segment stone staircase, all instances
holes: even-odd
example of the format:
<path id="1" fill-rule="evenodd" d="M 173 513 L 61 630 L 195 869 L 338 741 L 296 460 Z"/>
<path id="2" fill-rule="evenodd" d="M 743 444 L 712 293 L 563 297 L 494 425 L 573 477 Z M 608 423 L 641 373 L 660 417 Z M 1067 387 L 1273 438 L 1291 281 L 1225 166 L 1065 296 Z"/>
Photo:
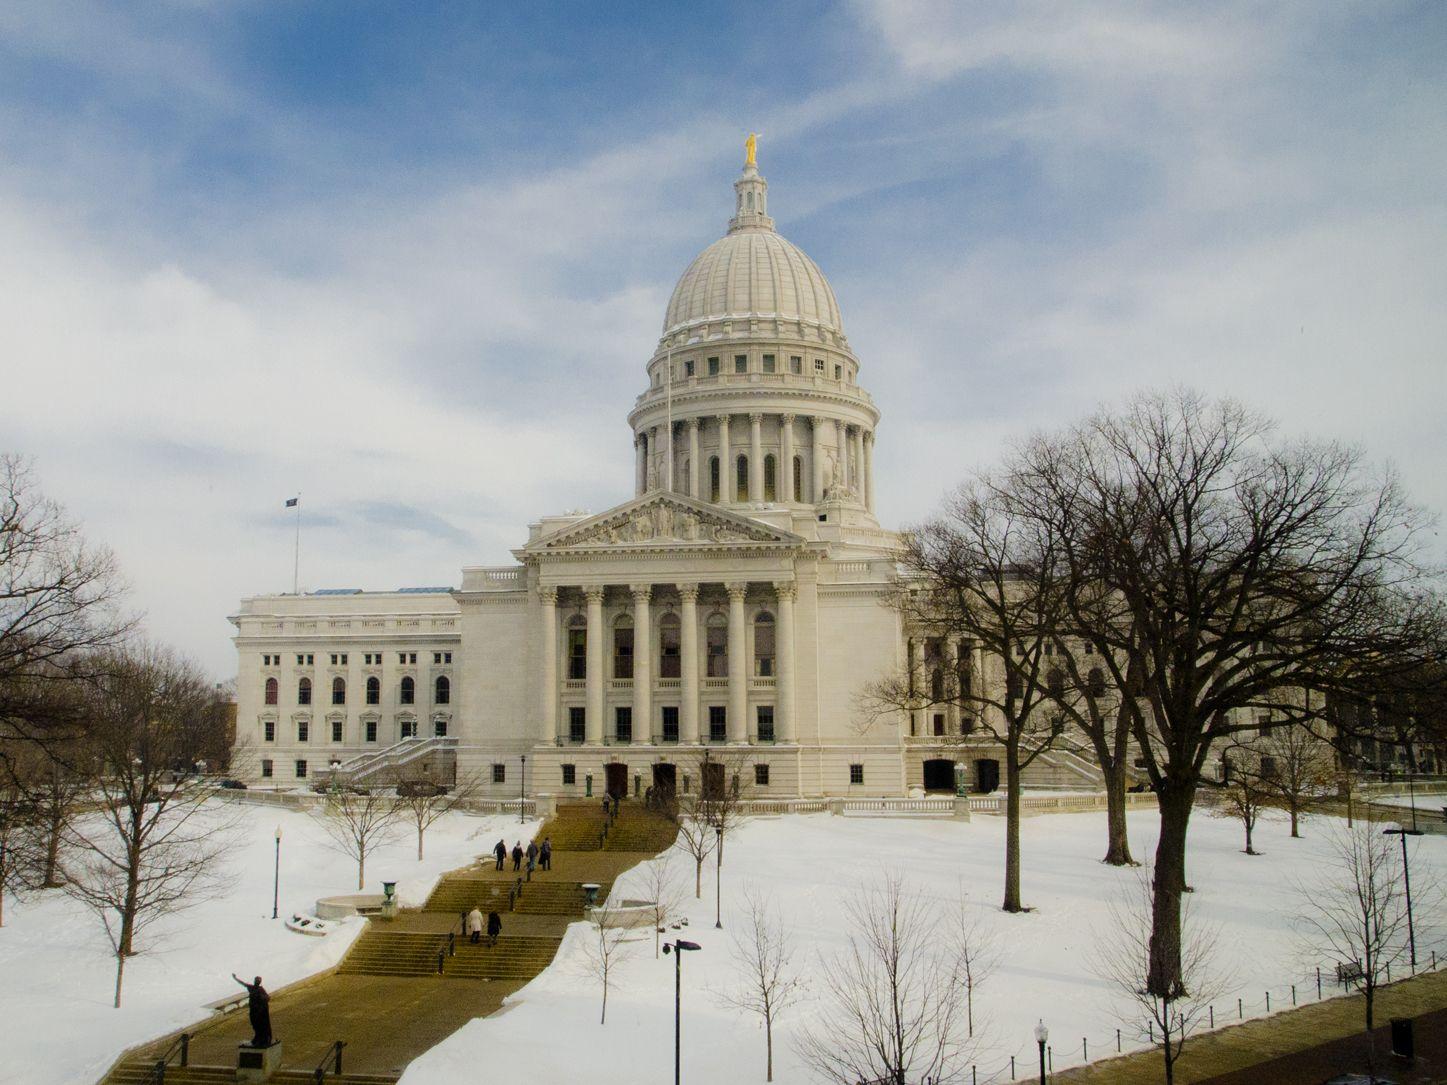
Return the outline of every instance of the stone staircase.
<path id="1" fill-rule="evenodd" d="M 235 1067 L 195 1064 L 184 1067 L 172 1063 L 166 1066 L 164 1077 L 165 1085 L 235 1085 L 237 1079 Z M 143 1060 L 133 1060 L 118 1065 L 105 1080 L 105 1085 L 156 1085 L 155 1062 Z M 397 1076 L 344 1073 L 340 1075 L 328 1073 L 324 1077 L 327 1085 L 395 1085 Z M 297 1070 L 278 1070 L 268 1080 L 276 1085 L 315 1085 L 315 1074 Z"/>
<path id="2" fill-rule="evenodd" d="M 678 836 L 678 826 L 670 819 L 662 815 L 625 806 L 609 828 L 603 846 L 604 851 L 641 852 L 657 853 L 673 846 Z"/>

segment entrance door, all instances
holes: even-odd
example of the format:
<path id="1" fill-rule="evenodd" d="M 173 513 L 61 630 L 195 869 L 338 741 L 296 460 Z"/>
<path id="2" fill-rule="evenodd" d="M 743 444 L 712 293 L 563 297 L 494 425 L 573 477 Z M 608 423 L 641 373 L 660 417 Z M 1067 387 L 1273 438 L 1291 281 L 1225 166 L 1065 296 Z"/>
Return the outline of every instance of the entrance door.
<path id="1" fill-rule="evenodd" d="M 975 761 L 976 777 L 976 790 L 981 793 L 991 793 L 999 788 L 999 761 L 992 759 L 979 759 Z"/>
<path id="2" fill-rule="evenodd" d="M 651 802 L 655 808 L 667 810 L 673 806 L 676 796 L 676 766 L 672 764 L 653 764 L 652 769 L 652 791 Z"/>
<path id="3" fill-rule="evenodd" d="M 926 791 L 954 792 L 954 761 L 946 759 L 930 759 L 923 762 L 923 786 Z"/>
<path id="4" fill-rule="evenodd" d="M 606 783 L 606 792 L 614 800 L 626 798 L 628 788 L 627 765 L 622 763 L 613 762 L 605 765 Z"/>
<path id="5" fill-rule="evenodd" d="M 718 800 L 724 798 L 725 778 L 725 766 L 719 762 L 707 762 L 703 764 L 702 785 L 702 797 L 706 800 Z"/>

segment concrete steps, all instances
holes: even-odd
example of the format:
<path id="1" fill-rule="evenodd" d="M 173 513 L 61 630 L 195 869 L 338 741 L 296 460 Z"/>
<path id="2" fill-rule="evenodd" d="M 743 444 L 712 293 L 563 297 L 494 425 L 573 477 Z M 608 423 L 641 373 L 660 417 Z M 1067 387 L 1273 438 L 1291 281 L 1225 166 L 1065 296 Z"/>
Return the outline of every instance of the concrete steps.
<path id="1" fill-rule="evenodd" d="M 194 1065 L 182 1067 L 173 1063 L 166 1067 L 164 1080 L 167 1085 L 233 1085 L 237 1079 L 235 1068 L 230 1066 Z M 105 1080 L 105 1085 L 141 1085 L 153 1080 L 154 1061 L 135 1060 L 120 1064 Z M 339 1075 L 328 1073 L 325 1078 L 327 1085 L 394 1085 L 399 1078 L 395 1075 L 355 1074 L 346 1073 Z M 269 1080 L 277 1085 L 315 1085 L 315 1076 L 305 1071 L 288 1069 L 276 1072 Z M 345 1067 L 345 1052 L 342 1061 Z"/>
<path id="2" fill-rule="evenodd" d="M 605 851 L 620 851 L 657 853 L 673 846 L 677 838 L 678 830 L 676 823 L 660 815 L 640 815 L 621 816 L 609 830 L 604 846 Z"/>
<path id="3" fill-rule="evenodd" d="M 505 932 L 495 945 L 458 943 L 456 955 L 446 959 L 444 975 L 451 978 L 505 980 L 530 980 L 550 964 L 561 944 L 561 938 L 536 936 L 508 936 Z"/>
<path id="4" fill-rule="evenodd" d="M 342 974 L 420 976 L 437 974 L 437 955 L 446 950 L 447 936 L 429 932 L 398 932 L 369 929 L 358 938 L 337 970 Z"/>
<path id="5" fill-rule="evenodd" d="M 477 907 L 485 914 L 490 911 L 504 912 L 508 910 L 508 891 L 515 883 L 516 875 L 506 878 L 500 876 L 486 877 L 461 874 L 448 874 L 441 879 L 424 906 L 424 911 L 435 912 L 463 913 Z"/>

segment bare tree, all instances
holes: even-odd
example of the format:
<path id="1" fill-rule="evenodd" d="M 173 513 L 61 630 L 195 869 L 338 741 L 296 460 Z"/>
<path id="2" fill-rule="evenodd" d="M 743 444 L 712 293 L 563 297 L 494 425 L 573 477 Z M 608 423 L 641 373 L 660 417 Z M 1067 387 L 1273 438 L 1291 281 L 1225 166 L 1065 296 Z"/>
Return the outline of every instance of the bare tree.
<path id="1" fill-rule="evenodd" d="M 34 815 L 28 795 L 14 777 L 0 776 L 0 928 L 4 925 L 6 896 L 20 897 L 23 890 L 29 887 L 29 876 L 34 866 L 33 857 L 30 853 Z"/>
<path id="2" fill-rule="evenodd" d="M 697 790 L 678 799 L 678 814 L 702 820 L 712 827 L 716 836 L 720 863 L 723 859 L 723 851 L 728 835 L 743 824 L 749 816 L 747 801 L 753 789 L 753 753 L 747 749 L 725 748 L 714 750 L 704 747 L 693 763 L 698 782 Z"/>
<path id="3" fill-rule="evenodd" d="M 799 1041 L 800 1054 L 819 1076 L 843 1085 L 867 1081 L 904 1085 L 908 1082 L 951 1080 L 965 1068 L 974 1050 L 960 1011 L 964 995 L 959 956 L 931 902 L 907 890 L 901 880 L 891 877 L 855 896 L 848 904 L 849 931 L 847 948 L 823 964 L 823 1010 Z"/>
<path id="4" fill-rule="evenodd" d="M 418 862 L 424 859 L 424 839 L 426 831 L 444 815 L 470 800 L 482 787 L 482 777 L 475 774 L 458 781 L 449 788 L 426 781 L 399 781 L 396 786 L 396 803 L 400 817 L 410 822 L 416 829 Z"/>
<path id="5" fill-rule="evenodd" d="M 585 936 L 582 965 L 587 974 L 598 981 L 601 987 L 600 1024 L 606 1024 L 606 1012 L 609 991 L 615 969 L 633 954 L 634 946 L 630 939 L 630 929 L 626 926 L 610 898 L 592 910 L 589 916 L 589 928 Z"/>
<path id="6" fill-rule="evenodd" d="M 63 889 L 93 911 L 102 921 L 117 958 L 114 1005 L 120 1007 L 125 961 L 137 952 L 137 936 L 155 921 L 197 903 L 216 887 L 219 861 L 229 845 L 227 814 L 203 808 L 208 792 L 173 768 L 190 722 L 213 702 L 214 688 L 195 665 L 164 648 L 144 644 L 111 653 L 90 667 L 96 677 L 87 682 L 87 741 L 98 767 L 86 805 L 95 809 L 70 823 L 66 839 L 75 856 Z"/>
<path id="7" fill-rule="evenodd" d="M 701 898 L 701 881 L 703 865 L 718 844 L 719 835 L 708 817 L 708 809 L 696 796 L 680 796 L 675 817 L 680 830 L 674 846 L 689 856 L 695 864 L 695 899 Z"/>
<path id="8" fill-rule="evenodd" d="M 1336 964 L 1339 977 L 1364 993 L 1365 1028 L 1369 1034 L 1374 1026 L 1374 1004 L 1377 991 L 1387 980 L 1391 964 L 1400 960 L 1406 949 L 1407 916 L 1398 843 L 1365 820 L 1351 827 L 1338 826 L 1330 835 L 1331 858 L 1313 881 L 1298 884 L 1302 911 L 1297 929 L 1304 946 L 1318 959 L 1325 957 Z"/>
<path id="9" fill-rule="evenodd" d="M 659 958 L 661 947 L 661 937 L 668 924 L 681 912 L 686 898 L 686 893 L 680 878 L 680 874 L 670 852 L 666 852 L 641 865 L 636 884 L 648 904 L 655 935 L 655 958 Z"/>
<path id="10" fill-rule="evenodd" d="M 1269 802 L 1272 793 L 1261 755 L 1253 745 L 1239 741 L 1233 741 L 1222 754 L 1222 764 L 1226 777 L 1215 797 L 1215 803 L 1211 810 L 1213 816 L 1233 819 L 1241 822 L 1245 835 L 1244 853 L 1251 856 L 1260 855 L 1253 847 L 1253 832 L 1262 808 Z"/>
<path id="11" fill-rule="evenodd" d="M 399 819 L 407 811 L 390 792 L 382 788 L 344 788 L 336 785 L 327 793 L 324 803 L 312 811 L 313 820 L 321 827 L 333 849 L 356 861 L 358 873 L 358 891 L 365 887 L 365 867 L 368 856 L 394 839 L 399 828 Z"/>
<path id="12" fill-rule="evenodd" d="M 1151 951 L 1153 883 L 1148 868 L 1142 868 L 1142 877 L 1110 906 L 1110 928 L 1099 941 L 1090 961 L 1095 972 L 1131 1001 L 1137 1010 L 1128 1020 L 1139 1028 L 1140 1039 L 1160 1045 L 1166 1085 L 1174 1084 L 1175 1066 L 1191 1033 L 1207 1014 L 1210 1003 L 1227 991 L 1229 976 L 1214 964 L 1219 941 L 1219 929 L 1195 924 L 1187 906 L 1183 913 L 1182 942 L 1183 982 L 1179 996 L 1163 999 L 1149 990 Z"/>
<path id="13" fill-rule="evenodd" d="M 1329 794 L 1336 777 L 1335 758 L 1332 747 L 1305 724 L 1287 724 L 1271 729 L 1256 742 L 1262 759 L 1264 781 L 1271 804 L 1286 811 L 1290 820 L 1290 836 L 1300 838 L 1300 822 L 1307 812 L 1316 806 Z"/>
<path id="14" fill-rule="evenodd" d="M 777 911 L 759 891 L 752 887 L 744 887 L 745 919 L 742 933 L 733 934 L 733 961 L 737 974 L 737 984 L 733 987 L 719 992 L 718 997 L 727 1005 L 758 1016 L 763 1024 L 766 1037 L 766 1081 L 773 1081 L 773 1026 L 778 1017 L 802 997 L 804 992 L 803 978 L 793 964 L 793 949 L 789 933 Z"/>
<path id="15" fill-rule="evenodd" d="M 958 959 L 958 971 L 965 990 L 967 1034 L 972 1040 L 975 1034 L 974 994 L 990 977 L 998 966 L 1000 951 L 998 945 L 968 913 L 961 888 L 962 899 L 954 933 Z"/>

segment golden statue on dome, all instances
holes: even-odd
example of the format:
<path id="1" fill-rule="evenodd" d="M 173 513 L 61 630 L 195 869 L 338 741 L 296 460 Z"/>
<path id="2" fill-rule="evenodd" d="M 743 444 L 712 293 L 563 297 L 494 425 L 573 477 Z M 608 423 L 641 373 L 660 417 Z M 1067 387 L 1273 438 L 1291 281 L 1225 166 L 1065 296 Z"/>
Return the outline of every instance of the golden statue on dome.
<path id="1" fill-rule="evenodd" d="M 750 133 L 745 141 L 746 155 L 745 168 L 756 167 L 757 133 Z"/>

